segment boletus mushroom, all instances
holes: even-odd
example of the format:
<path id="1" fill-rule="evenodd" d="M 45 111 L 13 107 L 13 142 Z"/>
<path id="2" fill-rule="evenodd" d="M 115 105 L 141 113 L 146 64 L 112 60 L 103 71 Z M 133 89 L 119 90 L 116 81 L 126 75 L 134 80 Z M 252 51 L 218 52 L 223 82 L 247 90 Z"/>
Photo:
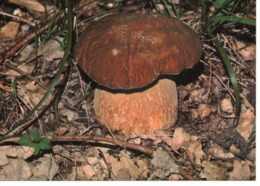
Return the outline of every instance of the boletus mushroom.
<path id="1" fill-rule="evenodd" d="M 198 36 L 192 29 L 177 19 L 154 13 L 150 14 L 132 14 L 122 13 L 107 16 L 93 23 L 83 32 L 76 45 L 74 56 L 80 68 L 93 80 L 99 85 L 95 90 L 94 97 L 94 109 L 97 117 L 100 121 L 111 129 L 119 131 L 126 135 L 145 133 L 160 129 L 168 128 L 176 122 L 178 113 L 178 97 L 176 85 L 174 81 L 166 78 L 162 79 L 160 75 L 178 75 L 183 69 L 190 68 L 198 61 L 201 55 L 202 46 Z"/>

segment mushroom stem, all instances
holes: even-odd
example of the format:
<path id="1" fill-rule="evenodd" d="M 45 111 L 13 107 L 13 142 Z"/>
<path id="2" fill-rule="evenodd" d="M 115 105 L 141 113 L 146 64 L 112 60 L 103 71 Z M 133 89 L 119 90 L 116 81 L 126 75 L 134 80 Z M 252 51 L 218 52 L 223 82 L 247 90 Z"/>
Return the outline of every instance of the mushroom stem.
<path id="1" fill-rule="evenodd" d="M 144 133 L 153 131 L 159 129 L 168 128 L 176 122 L 178 113 L 178 98 L 176 85 L 174 81 L 167 79 L 161 79 L 153 86 L 145 90 L 140 92 L 128 93 L 112 93 L 105 90 L 99 89 L 95 89 L 94 102 L 94 108 L 97 116 L 101 123 L 105 123 L 109 128 L 113 130 L 117 130 L 127 135 Z"/>

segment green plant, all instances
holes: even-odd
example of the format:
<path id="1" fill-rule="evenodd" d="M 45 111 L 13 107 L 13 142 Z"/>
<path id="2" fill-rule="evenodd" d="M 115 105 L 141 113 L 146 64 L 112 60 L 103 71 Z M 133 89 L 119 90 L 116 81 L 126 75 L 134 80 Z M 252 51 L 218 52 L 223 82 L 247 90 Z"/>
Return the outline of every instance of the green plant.
<path id="1" fill-rule="evenodd" d="M 42 137 L 38 129 L 36 128 L 35 128 L 29 133 L 31 134 L 22 136 L 18 142 L 20 145 L 27 146 L 31 147 L 35 149 L 34 154 L 36 156 L 40 154 L 42 150 L 47 150 L 52 148 L 52 147 L 51 143 L 49 139 L 45 137 Z"/>
<path id="2" fill-rule="evenodd" d="M 207 38 L 211 39 L 216 49 L 219 54 L 221 59 L 225 66 L 232 86 L 233 87 L 236 107 L 236 117 L 235 122 L 237 122 L 240 114 L 240 90 L 235 72 L 233 68 L 230 60 L 226 51 L 221 43 L 216 36 L 224 30 L 232 26 L 240 25 L 247 26 L 256 26 L 256 19 L 248 18 L 244 17 L 249 13 L 242 7 L 245 7 L 245 1 L 237 0 L 202 0 L 202 8 L 203 6 L 202 12 L 203 14 L 201 22 L 203 23 L 202 32 Z M 215 9 L 215 12 L 210 16 L 209 9 L 212 5 Z"/>

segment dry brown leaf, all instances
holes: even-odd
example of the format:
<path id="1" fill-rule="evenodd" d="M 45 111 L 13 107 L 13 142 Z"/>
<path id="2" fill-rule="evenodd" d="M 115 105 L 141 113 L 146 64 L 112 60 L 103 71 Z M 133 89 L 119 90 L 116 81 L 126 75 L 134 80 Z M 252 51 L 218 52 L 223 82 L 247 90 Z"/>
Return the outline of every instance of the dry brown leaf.
<path id="1" fill-rule="evenodd" d="M 38 178 L 46 180 L 52 180 L 53 178 L 58 172 L 59 167 L 55 161 L 55 160 L 50 154 L 46 154 L 35 161 L 37 161 L 37 163 L 33 164 L 32 169 L 33 174 L 34 178 Z"/>
<path id="2" fill-rule="evenodd" d="M 33 108 L 35 105 L 39 103 L 39 102 L 46 93 L 46 90 L 39 86 L 39 91 L 35 92 L 32 92 L 26 89 L 26 87 L 21 85 L 18 85 L 18 91 L 17 91 L 19 96 L 28 107 Z M 51 93 L 40 107 L 39 110 L 46 106 L 50 104 L 52 99 L 52 96 Z"/>
<path id="3" fill-rule="evenodd" d="M 29 9 L 39 12 L 45 12 L 45 7 L 40 3 L 36 0 L 25 0 L 27 1 L 23 0 L 10 0 L 7 2 L 11 3 L 21 6 L 23 6 L 27 8 L 28 9 Z"/>
<path id="4" fill-rule="evenodd" d="M 9 164 L 5 166 L 3 166 L 0 170 L 0 180 L 16 181 L 23 180 L 28 180 L 32 175 L 32 171 L 30 167 L 26 161 L 22 159 L 9 159 Z"/>
<path id="5" fill-rule="evenodd" d="M 143 139 L 149 139 L 153 140 L 156 145 L 162 142 L 163 142 L 169 145 L 170 147 L 172 143 L 172 138 L 170 136 L 171 134 L 165 130 L 157 130 L 149 133 L 143 134 L 141 134 L 137 136 Z M 132 138 L 135 139 L 137 138 Z"/>
<path id="6" fill-rule="evenodd" d="M 17 157 L 25 160 L 32 156 L 34 154 L 35 150 L 34 148 L 26 146 L 20 146 L 16 148 L 17 153 Z"/>
<path id="7" fill-rule="evenodd" d="M 251 150 L 250 151 L 247 155 L 247 159 L 251 161 L 251 162 L 255 162 L 256 158 L 256 148 L 254 148 Z"/>
<path id="8" fill-rule="evenodd" d="M 28 82 L 25 86 L 26 89 L 32 92 L 36 92 L 39 91 L 39 85 L 36 85 L 38 84 L 34 81 L 29 81 L 31 82 Z"/>
<path id="9" fill-rule="evenodd" d="M 197 119 L 199 116 L 198 110 L 196 109 L 192 109 L 190 110 L 191 114 L 191 115 L 193 119 Z"/>
<path id="10" fill-rule="evenodd" d="M 63 126 L 59 127 L 58 127 L 55 132 L 55 134 L 59 135 L 57 136 L 64 135 L 67 131 L 68 133 L 69 127 L 67 126 L 65 127 Z"/>
<path id="11" fill-rule="evenodd" d="M 200 174 L 201 176 L 201 178 L 206 178 L 208 180 L 225 180 L 226 178 L 226 170 L 227 172 L 226 168 L 222 168 L 220 167 L 216 164 L 212 162 L 208 161 L 203 161 L 202 164 L 201 164 L 204 169 Z"/>
<path id="12" fill-rule="evenodd" d="M 62 41 L 63 43 L 63 38 L 56 36 L 57 37 L 53 38 L 45 43 L 44 45 L 39 47 L 38 50 L 38 55 L 43 55 L 44 60 L 50 62 L 54 60 L 54 59 L 58 59 L 63 58 L 64 54 L 64 50 L 62 50 L 61 45 Z"/>
<path id="13" fill-rule="evenodd" d="M 241 134 L 240 135 L 246 140 L 248 140 L 248 139 L 251 134 L 253 130 L 254 124 L 254 117 L 255 117 L 253 112 L 249 109 L 247 109 L 244 107 L 242 107 L 241 111 L 240 118 L 239 122 L 236 128 L 237 132 Z"/>
<path id="14" fill-rule="evenodd" d="M 8 159 L 6 155 L 11 147 L 9 146 L 0 146 L 0 153 L 1 151 L 0 156 L 0 166 L 3 166 L 8 164 L 9 163 Z"/>
<path id="15" fill-rule="evenodd" d="M 220 104 L 220 108 L 222 112 L 224 112 L 228 114 L 230 114 L 234 113 L 234 109 L 232 103 L 231 104 L 231 99 L 223 98 L 225 99 L 221 100 Z"/>
<path id="16" fill-rule="evenodd" d="M 0 89 L 5 90 L 3 91 L 11 92 L 12 90 L 10 86 L 7 86 L 2 83 L 1 82 L 0 80 Z M 0 74 L 1 74 L 1 73 L 0 72 Z"/>
<path id="17" fill-rule="evenodd" d="M 186 146 L 188 142 L 190 142 L 191 139 L 191 135 L 185 132 L 183 128 L 176 128 L 173 135 L 172 139 L 172 143 L 171 148 L 176 151 L 182 147 Z"/>
<path id="18" fill-rule="evenodd" d="M 192 90 L 190 93 L 189 99 L 190 101 L 195 103 L 198 104 L 204 102 L 202 101 L 207 99 L 207 95 L 205 93 L 205 88 L 200 88 L 198 89 Z"/>
<path id="19" fill-rule="evenodd" d="M 90 165 L 83 165 L 82 167 L 83 173 L 84 173 L 87 180 L 91 180 L 91 178 L 95 175 L 95 171 L 93 169 Z"/>
<path id="20" fill-rule="evenodd" d="M 236 41 L 236 47 L 238 51 L 241 55 L 245 61 L 255 61 L 256 59 L 256 46 L 255 44 L 251 44 L 249 45 L 245 43 L 240 41 Z"/>
<path id="21" fill-rule="evenodd" d="M 187 154 L 189 157 L 190 161 L 194 164 L 199 165 L 201 164 L 201 160 L 202 160 L 205 154 L 204 153 L 202 149 L 202 144 L 197 141 L 191 141 L 193 142 L 189 143 L 186 149 Z"/>
<path id="22" fill-rule="evenodd" d="M 98 163 L 100 161 L 95 157 L 89 157 L 88 156 L 87 161 L 90 165 L 94 165 Z"/>
<path id="23" fill-rule="evenodd" d="M 11 21 L 9 22 L 4 26 L 0 29 L 0 38 L 3 37 L 14 39 L 18 33 L 20 25 L 20 23 L 19 22 Z"/>
<path id="24" fill-rule="evenodd" d="M 210 115 L 211 113 L 216 111 L 216 108 L 208 104 L 200 104 L 198 107 L 198 114 L 202 120 Z"/>
<path id="25" fill-rule="evenodd" d="M 79 114 L 77 112 L 64 108 L 60 111 L 60 114 L 67 117 L 68 121 L 74 121 L 79 118 Z"/>
<path id="26" fill-rule="evenodd" d="M 97 2 L 96 1 L 88 0 L 80 0 L 76 7 L 77 13 L 77 15 L 82 15 L 89 16 L 93 15 L 94 11 L 98 8 Z"/>
<path id="27" fill-rule="evenodd" d="M 234 160 L 233 167 L 233 171 L 230 173 L 229 174 L 230 177 L 228 178 L 231 180 L 249 180 L 250 178 L 250 170 L 249 166 L 247 162 L 243 161 Z"/>
<path id="28" fill-rule="evenodd" d="M 171 174 L 172 173 L 178 173 L 179 171 L 179 167 L 166 151 L 160 147 L 156 149 L 156 150 L 153 154 L 153 158 L 151 162 L 153 165 L 155 169 L 160 169 L 164 171 L 165 176 L 167 176 Z"/>
<path id="29" fill-rule="evenodd" d="M 105 151 L 102 150 L 103 153 L 107 161 L 111 166 L 112 172 L 115 176 L 117 180 L 134 179 L 134 180 L 139 178 L 139 177 L 145 169 L 148 169 L 144 166 L 142 167 L 138 167 L 135 161 L 132 160 L 126 152 L 122 151 L 120 153 L 120 157 L 119 159 L 114 157 L 110 155 Z M 103 167 L 107 167 L 104 163 Z M 102 162 L 101 160 L 100 162 Z"/>
<path id="30" fill-rule="evenodd" d="M 212 144 L 214 145 L 208 149 L 208 153 L 207 154 L 220 159 L 224 160 L 233 159 L 235 157 L 234 154 L 231 153 L 224 149 L 220 146 L 216 144 Z"/>

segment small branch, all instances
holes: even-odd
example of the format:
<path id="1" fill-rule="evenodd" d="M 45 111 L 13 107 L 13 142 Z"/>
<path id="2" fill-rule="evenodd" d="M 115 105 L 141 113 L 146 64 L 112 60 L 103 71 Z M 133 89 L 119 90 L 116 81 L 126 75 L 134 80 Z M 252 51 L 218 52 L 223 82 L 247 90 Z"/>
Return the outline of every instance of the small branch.
<path id="1" fill-rule="evenodd" d="M 35 27 L 35 23 L 33 23 L 27 20 L 17 16 L 13 15 L 0 11 L 0 15 L 1 15 L 13 18 L 16 22 L 17 21 L 23 22 L 29 25 L 30 26 Z"/>
<path id="2" fill-rule="evenodd" d="M 152 156 L 154 149 L 150 147 L 145 147 L 138 145 L 130 143 L 128 143 L 118 139 L 115 141 L 114 139 L 100 136 L 69 136 L 71 135 L 59 136 L 54 135 L 52 136 L 47 136 L 47 138 L 53 142 L 84 142 L 103 143 L 109 143 L 113 145 L 122 147 L 123 148 L 132 149 L 141 152 L 150 156 Z M 16 143 L 19 141 L 20 137 L 11 137 L 13 138 L 8 138 L 1 141 L 0 142 L 0 146 L 1 144 L 10 143 Z"/>

